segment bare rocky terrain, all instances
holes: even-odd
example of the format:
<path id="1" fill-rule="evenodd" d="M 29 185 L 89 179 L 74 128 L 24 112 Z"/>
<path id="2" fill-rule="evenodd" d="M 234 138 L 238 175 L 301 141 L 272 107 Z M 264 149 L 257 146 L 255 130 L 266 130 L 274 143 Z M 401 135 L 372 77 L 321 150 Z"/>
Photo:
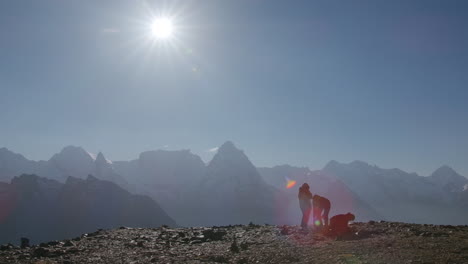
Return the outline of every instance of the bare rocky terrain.
<path id="1" fill-rule="evenodd" d="M 65 241 L 53 241 L 24 248 L 7 245 L 0 246 L 0 263 L 173 263 L 468 263 L 468 226 L 452 226 L 422 225 L 392 222 L 372 222 L 351 224 L 352 233 L 337 237 L 330 237 L 314 231 L 302 232 L 298 226 L 242 225 L 204 228 L 175 228 L 163 227 L 150 229 L 130 228 L 123 227 L 112 230 L 101 230 Z"/>

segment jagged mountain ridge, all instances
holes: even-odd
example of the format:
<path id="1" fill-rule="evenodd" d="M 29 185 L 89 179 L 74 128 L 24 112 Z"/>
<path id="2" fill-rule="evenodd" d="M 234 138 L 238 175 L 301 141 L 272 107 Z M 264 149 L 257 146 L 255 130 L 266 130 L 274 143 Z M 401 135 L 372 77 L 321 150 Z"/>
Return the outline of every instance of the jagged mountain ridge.
<path id="1" fill-rule="evenodd" d="M 281 207 L 281 193 L 270 185 L 266 183 L 257 170 L 242 150 L 237 149 L 233 142 L 227 141 L 220 147 L 215 155 L 206 168 L 206 174 L 198 188 L 201 191 L 197 193 L 196 197 L 201 200 L 203 204 L 207 205 L 205 209 L 207 215 L 211 213 L 212 217 L 207 217 L 202 221 L 212 224 L 218 224 L 247 223 L 251 221 L 262 223 L 278 223 L 277 217 L 278 211 Z"/>
<path id="2" fill-rule="evenodd" d="M 97 155 L 87 152 L 83 148 L 74 146 L 65 146 L 59 153 L 55 154 L 47 161 L 32 161 L 19 154 L 13 152 L 5 148 L 0 149 L 0 181 L 8 182 L 14 177 L 23 174 L 34 174 L 43 177 L 56 180 L 63 183 L 70 176 L 83 179 L 86 179 L 88 175 L 95 175 L 100 179 L 111 181 L 126 189 L 131 189 L 125 179 L 114 171 L 111 161 L 105 158 L 101 152 Z"/>
<path id="3" fill-rule="evenodd" d="M 446 165 L 444 165 L 433 172 L 427 179 L 432 182 L 450 192 L 461 192 L 465 190 L 465 187 L 468 183 L 468 179 L 465 177 L 459 174 L 452 168 Z"/>
<path id="4" fill-rule="evenodd" d="M 466 224 L 466 219 L 468 219 L 468 215 L 460 202 L 458 196 L 446 190 L 440 185 L 434 183 L 430 177 L 426 177 L 420 176 L 414 173 L 408 173 L 398 169 L 382 169 L 376 166 L 372 166 L 362 161 L 355 161 L 347 164 L 331 161 L 321 171 L 331 177 L 335 177 L 341 180 L 355 193 L 368 203 L 387 219 L 394 221 L 400 221 L 420 223 L 451 224 Z"/>
<path id="5" fill-rule="evenodd" d="M 158 202 L 172 216 L 184 225 L 203 225 L 212 219 L 207 216 L 213 212 L 204 207 L 198 200 L 203 199 L 211 203 L 226 204 L 239 200 L 269 201 L 269 206 L 264 202 L 255 202 L 259 208 L 275 211 L 273 219 L 278 220 L 289 208 L 297 214 L 297 206 L 293 193 L 298 189 L 286 190 L 280 183 L 289 174 L 285 171 L 276 183 L 264 173 L 262 168 L 256 169 L 245 154 L 236 148 L 232 142 L 227 142 L 219 148 L 218 152 L 210 163 L 205 165 L 198 155 L 192 154 L 189 150 L 173 151 L 160 150 L 143 152 L 137 159 L 130 161 L 108 161 L 103 154 L 93 155 L 78 147 L 67 147 L 48 161 L 32 162 L 4 148 L 0 150 L 0 179 L 5 179 L 24 172 L 18 166 L 23 168 L 25 173 L 33 173 L 64 182 L 67 174 L 77 174 L 70 176 L 81 177 L 89 171 L 98 178 L 112 181 L 133 192 L 148 195 Z M 345 192 L 354 204 L 362 204 L 355 208 L 342 206 L 347 199 L 342 199 L 335 203 L 334 209 L 357 208 L 363 219 L 382 218 L 423 223 L 435 220 L 430 217 L 436 204 L 445 211 L 447 207 L 457 207 L 446 215 L 438 214 L 436 223 L 453 223 L 444 220 L 459 218 L 456 211 L 459 205 L 467 204 L 466 192 L 451 192 L 444 186 L 454 184 L 452 179 L 467 179 L 455 172 L 451 177 L 439 177 L 450 181 L 435 182 L 432 178 L 441 173 L 436 171 L 431 177 L 424 177 L 397 169 L 383 169 L 358 161 L 346 165 L 332 160 L 321 171 L 311 171 L 307 168 L 295 168 L 291 170 L 303 175 L 297 178 L 306 181 L 311 177 L 320 184 L 311 184 L 312 188 L 318 187 L 314 192 L 327 196 L 333 197 L 328 186 L 333 186 L 335 193 Z M 250 194 L 261 193 L 268 193 L 267 197 L 244 199 L 244 195 L 239 195 L 239 190 Z M 415 217 L 410 216 L 417 213 L 413 205 L 421 205 L 426 213 Z M 407 201 L 413 204 L 407 208 L 397 208 L 388 205 L 397 204 L 403 206 L 408 205 Z M 455 181 L 456 190 L 465 190 L 467 185 L 461 186 Z M 69 164 L 68 160 L 79 160 L 81 164 Z M 289 201 L 288 205 L 281 204 L 281 200 Z M 284 196 L 288 191 L 291 199 Z M 203 214 L 199 208 L 206 209 Z M 309 178 L 303 176 L 310 173 Z"/>
<path id="6" fill-rule="evenodd" d="M 26 159 L 23 155 L 15 153 L 6 148 L 2 147 L 4 148 L 0 148 L 0 182 L 8 182 L 14 177 L 20 175 L 24 173 L 32 173 L 37 170 L 37 162 Z"/>
<path id="7" fill-rule="evenodd" d="M 160 202 L 163 208 L 181 224 L 189 226 L 213 225 L 247 223 L 255 220 L 272 223 L 275 221 L 274 214 L 274 201 L 277 197 L 276 190 L 264 181 L 246 155 L 231 142 L 227 142 L 221 146 L 211 162 L 206 166 L 199 156 L 192 154 L 189 150 L 173 151 L 162 150 L 142 152 L 138 159 L 127 162 L 123 161 L 113 162 L 116 172 L 124 176 L 137 190 L 150 196 Z"/>

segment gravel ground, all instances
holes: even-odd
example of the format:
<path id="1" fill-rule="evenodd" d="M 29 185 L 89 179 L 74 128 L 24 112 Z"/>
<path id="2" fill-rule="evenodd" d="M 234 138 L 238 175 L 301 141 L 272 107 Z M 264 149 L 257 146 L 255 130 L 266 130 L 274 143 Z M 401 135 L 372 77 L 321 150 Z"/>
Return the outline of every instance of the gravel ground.
<path id="1" fill-rule="evenodd" d="M 389 222 L 372 222 L 366 223 L 355 223 L 351 225 L 352 233 L 339 237 L 326 236 L 317 231 L 303 232 L 296 226 L 245 225 L 203 228 L 170 228 L 164 227 L 153 229 L 125 228 L 110 230 L 101 230 L 65 241 L 54 241 L 22 249 L 9 245 L 0 246 L 0 263 L 165 263 L 468 263 L 468 226 L 447 226 L 423 225 Z"/>

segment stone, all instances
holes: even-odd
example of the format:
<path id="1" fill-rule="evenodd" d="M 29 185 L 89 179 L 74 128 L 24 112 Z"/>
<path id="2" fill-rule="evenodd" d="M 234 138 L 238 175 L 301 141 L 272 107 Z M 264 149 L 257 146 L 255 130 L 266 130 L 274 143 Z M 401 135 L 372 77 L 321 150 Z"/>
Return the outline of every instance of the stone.
<path id="1" fill-rule="evenodd" d="M 234 253 L 239 253 L 240 250 L 236 240 L 234 240 L 231 245 L 230 247 L 230 251 Z"/>
<path id="2" fill-rule="evenodd" d="M 50 252 L 49 250 L 45 248 L 40 247 L 36 249 L 33 252 L 33 256 L 36 257 L 46 257 L 48 256 Z"/>
<path id="3" fill-rule="evenodd" d="M 2 245 L 0 246 L 0 250 L 4 251 L 5 250 L 9 250 L 14 248 L 14 246 L 12 244 L 8 243 L 9 244 Z"/>
<path id="4" fill-rule="evenodd" d="M 47 243 L 49 246 L 54 246 L 59 244 L 59 242 L 57 241 L 51 241 Z"/>
<path id="5" fill-rule="evenodd" d="M 76 244 L 70 240 L 68 240 L 64 243 L 64 247 L 69 247 L 76 246 Z"/>
<path id="6" fill-rule="evenodd" d="M 223 240 L 223 238 L 227 233 L 224 231 L 214 231 L 213 229 L 210 229 L 202 231 L 202 234 L 205 240 L 210 239 L 208 240 L 214 241 L 218 241 Z"/>
<path id="7" fill-rule="evenodd" d="M 286 226 L 282 226 L 280 232 L 281 235 L 288 235 L 289 233 L 289 228 Z"/>

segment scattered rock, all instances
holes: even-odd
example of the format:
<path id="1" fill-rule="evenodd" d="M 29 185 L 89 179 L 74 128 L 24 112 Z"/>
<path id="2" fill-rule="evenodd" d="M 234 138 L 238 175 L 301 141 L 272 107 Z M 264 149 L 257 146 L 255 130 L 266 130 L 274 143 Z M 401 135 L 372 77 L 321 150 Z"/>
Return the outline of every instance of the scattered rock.
<path id="1" fill-rule="evenodd" d="M 316 231 L 305 234 L 299 226 L 234 225 L 229 227 L 159 228 L 142 229 L 137 228 L 100 231 L 94 232 L 89 239 L 81 239 L 79 243 L 74 240 L 54 241 L 21 249 L 10 244 L 0 246 L 0 263 L 140 263 L 238 263 L 242 264 L 251 263 L 368 263 L 468 263 L 468 248 L 465 241 L 468 236 L 468 228 L 409 224 L 392 222 L 383 224 L 376 222 L 363 223 L 355 222 L 350 226 L 352 231 L 343 236 L 335 237 Z"/>
<path id="2" fill-rule="evenodd" d="M 9 244 L 2 245 L 0 246 L 0 250 L 2 251 L 14 249 L 14 246 L 12 244 L 8 243 Z"/>
<path id="3" fill-rule="evenodd" d="M 214 256 L 210 256 L 206 259 L 209 261 L 211 261 L 219 263 L 228 263 L 229 261 L 230 260 L 226 257 L 221 255 L 216 255 Z"/>
<path id="4" fill-rule="evenodd" d="M 240 250 L 238 244 L 237 246 L 237 242 L 235 238 L 230 247 L 230 251 L 234 253 L 239 253 Z"/>
<path id="5" fill-rule="evenodd" d="M 80 252 L 80 251 L 79 249 L 75 247 L 73 247 L 69 248 L 66 252 L 66 254 L 74 254 Z"/>
<path id="6" fill-rule="evenodd" d="M 224 231 L 215 231 L 212 229 L 207 229 L 209 230 L 202 231 L 203 236 L 205 240 L 209 240 L 208 239 L 212 241 L 216 241 L 223 240 L 223 238 L 227 233 Z"/>
<path id="7" fill-rule="evenodd" d="M 33 252 L 33 256 L 36 257 L 46 257 L 48 256 L 50 252 L 49 250 L 45 248 L 39 247 L 40 248 L 36 248 Z"/>
<path id="8" fill-rule="evenodd" d="M 126 247 L 134 247 L 138 246 L 137 242 L 134 240 L 132 240 L 124 245 L 128 246 Z"/>
<path id="9" fill-rule="evenodd" d="M 237 263 L 238 264 L 248 264 L 248 260 L 246 258 L 242 258 L 238 260 Z"/>
<path id="10" fill-rule="evenodd" d="M 47 243 L 47 245 L 52 246 L 58 245 L 59 243 L 59 241 L 51 241 Z"/>
<path id="11" fill-rule="evenodd" d="M 284 225 L 284 227 L 283 225 L 280 229 L 280 234 L 283 235 L 289 235 L 289 229 L 288 227 Z"/>
<path id="12" fill-rule="evenodd" d="M 246 242 L 242 242 L 241 244 L 240 242 L 240 248 L 243 250 L 247 250 L 248 248 L 248 244 Z"/>
<path id="13" fill-rule="evenodd" d="M 67 240 L 64 244 L 63 246 L 65 247 L 69 247 L 76 246 L 76 244 L 70 240 Z"/>

